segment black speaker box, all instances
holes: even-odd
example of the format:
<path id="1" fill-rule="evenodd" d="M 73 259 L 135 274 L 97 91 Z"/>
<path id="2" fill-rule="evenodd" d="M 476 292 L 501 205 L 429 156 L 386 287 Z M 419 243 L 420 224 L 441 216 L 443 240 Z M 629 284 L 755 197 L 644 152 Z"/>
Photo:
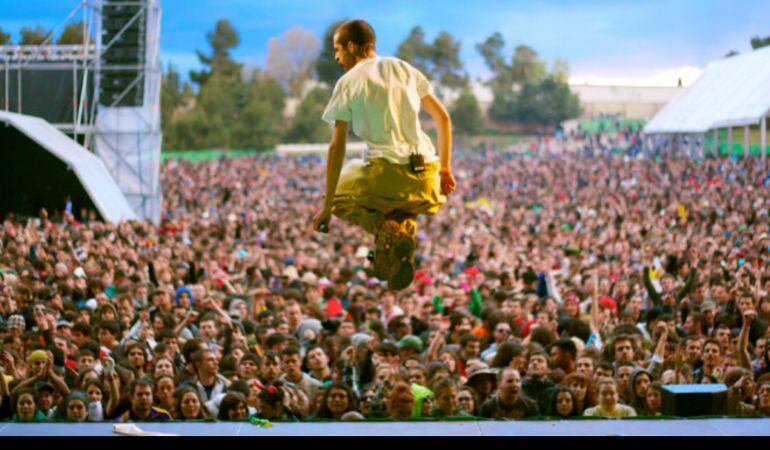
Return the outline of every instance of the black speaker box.
<path id="1" fill-rule="evenodd" d="M 727 387 L 723 384 L 681 384 L 679 385 L 664 385 L 662 388 L 662 413 L 666 415 L 684 417 L 715 415 L 727 415 Z"/>

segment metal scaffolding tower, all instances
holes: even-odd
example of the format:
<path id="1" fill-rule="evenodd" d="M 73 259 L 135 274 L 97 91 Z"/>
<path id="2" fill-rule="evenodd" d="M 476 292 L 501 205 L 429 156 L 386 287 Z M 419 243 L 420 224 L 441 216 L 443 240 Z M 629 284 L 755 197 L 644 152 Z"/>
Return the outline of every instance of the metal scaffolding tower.
<path id="1" fill-rule="evenodd" d="M 3 72 L 0 93 L 4 110 L 43 117 L 99 156 L 138 215 L 157 224 L 160 220 L 162 204 L 159 177 L 161 144 L 160 105 L 161 66 L 159 49 L 161 10 L 160 0 L 87 0 L 79 3 L 59 26 L 53 30 L 41 45 L 25 46 L 0 46 L 0 68 Z M 82 12 L 83 45 L 51 45 L 53 36 L 68 23 L 72 22 Z M 50 96 L 40 90 L 50 88 L 61 104 L 58 108 L 51 105 Z"/>

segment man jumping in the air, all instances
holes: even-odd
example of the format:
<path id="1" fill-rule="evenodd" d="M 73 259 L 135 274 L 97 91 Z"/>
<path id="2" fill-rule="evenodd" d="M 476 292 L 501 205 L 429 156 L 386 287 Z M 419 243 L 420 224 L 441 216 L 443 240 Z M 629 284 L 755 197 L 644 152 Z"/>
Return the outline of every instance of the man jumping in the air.
<path id="1" fill-rule="evenodd" d="M 338 81 L 322 119 L 334 125 L 327 163 L 326 190 L 323 208 L 313 219 L 313 226 L 316 231 L 328 232 L 332 214 L 375 235 L 374 270 L 377 277 L 388 281 L 389 288 L 399 290 L 409 286 L 414 276 L 414 257 L 417 214 L 434 215 L 446 201 L 446 196 L 454 191 L 456 184 L 451 172 L 451 120 L 444 107 L 432 92 L 432 87 L 424 75 L 404 61 L 390 57 L 379 57 L 375 51 L 376 38 L 372 27 L 364 20 L 351 20 L 342 24 L 334 34 L 335 59 L 346 72 Z M 351 122 L 355 134 L 367 143 L 367 147 L 362 160 L 352 160 L 343 168 L 348 127 Z M 422 107 L 432 118 L 438 130 L 439 158 L 430 139 L 421 129 L 418 115 Z"/>

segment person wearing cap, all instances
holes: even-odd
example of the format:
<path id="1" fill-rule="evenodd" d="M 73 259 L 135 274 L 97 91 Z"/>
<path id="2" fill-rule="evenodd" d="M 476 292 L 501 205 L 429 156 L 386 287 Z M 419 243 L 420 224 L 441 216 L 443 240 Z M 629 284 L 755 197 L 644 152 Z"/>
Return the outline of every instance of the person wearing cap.
<path id="1" fill-rule="evenodd" d="M 29 366 L 28 377 L 17 384 L 13 389 L 12 393 L 27 388 L 34 388 L 38 381 L 44 381 L 50 383 L 60 395 L 65 396 L 70 393 L 70 389 L 64 379 L 54 370 L 53 363 L 46 351 L 42 350 L 35 350 L 28 355 L 27 362 Z"/>
<path id="2" fill-rule="evenodd" d="M 238 298 L 234 298 L 230 303 L 228 312 L 231 317 L 235 318 L 240 321 L 245 319 L 249 316 L 248 311 L 248 306 L 246 302 L 242 299 Z"/>
<path id="3" fill-rule="evenodd" d="M 174 300 L 176 305 L 180 306 L 187 309 L 194 305 L 194 299 L 193 294 L 191 290 L 188 286 L 181 286 L 176 290 Z"/>
<path id="4" fill-rule="evenodd" d="M 324 325 L 318 319 L 309 318 L 302 321 L 299 326 L 296 334 L 300 341 L 302 347 L 306 349 L 320 342 L 321 334 Z"/>
<path id="5" fill-rule="evenodd" d="M 37 393 L 38 401 L 38 408 L 48 419 L 52 418 L 56 410 L 55 400 L 54 396 L 55 390 L 53 386 L 46 381 L 37 381 L 35 384 L 35 392 Z"/>
<path id="6" fill-rule="evenodd" d="M 412 409 L 411 418 L 415 419 L 432 416 L 434 399 L 434 392 L 427 387 L 412 383 L 410 386 L 414 397 L 414 404 Z"/>
<path id="7" fill-rule="evenodd" d="M 62 319 L 63 320 L 59 320 L 56 324 L 56 329 L 58 333 L 66 335 L 71 337 L 72 323 L 69 321 Z"/>
<path id="8" fill-rule="evenodd" d="M 111 320 L 119 320 L 119 315 L 117 309 L 113 304 L 109 303 L 105 303 L 100 306 L 97 311 L 97 316 L 100 322 Z"/>
<path id="9" fill-rule="evenodd" d="M 83 392 L 79 391 L 73 391 L 62 401 L 56 412 L 56 421 L 77 422 L 85 422 L 89 420 L 88 407 L 89 403 L 87 395 Z"/>
<path id="10" fill-rule="evenodd" d="M 23 316 L 18 314 L 15 314 L 8 317 L 7 324 L 10 336 L 15 339 L 19 339 L 24 331 L 26 330 L 26 322 Z"/>
<path id="11" fill-rule="evenodd" d="M 405 335 L 402 339 L 398 341 L 396 345 L 399 350 L 401 360 L 404 360 L 408 357 L 414 355 L 419 355 L 423 350 L 423 344 L 421 340 L 417 336 L 411 335 Z"/>
<path id="12" fill-rule="evenodd" d="M 710 334 L 713 329 L 714 325 L 714 318 L 717 310 L 717 306 L 715 302 L 711 300 L 705 300 L 700 307 L 700 311 L 705 317 L 706 321 L 707 333 Z"/>
<path id="13" fill-rule="evenodd" d="M 477 360 L 469 361 L 468 367 L 466 368 L 467 380 L 464 384 L 472 388 L 482 402 L 490 398 L 496 389 L 497 381 L 497 370 L 489 368 L 485 363 Z"/>

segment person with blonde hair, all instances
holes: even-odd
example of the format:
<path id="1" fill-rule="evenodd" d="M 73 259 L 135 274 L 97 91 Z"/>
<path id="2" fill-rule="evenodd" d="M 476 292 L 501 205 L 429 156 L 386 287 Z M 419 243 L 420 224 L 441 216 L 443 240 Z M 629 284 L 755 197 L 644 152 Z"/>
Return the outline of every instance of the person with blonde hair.
<path id="1" fill-rule="evenodd" d="M 602 378 L 597 382 L 598 398 L 598 405 L 587 409 L 583 415 L 588 416 L 614 418 L 636 417 L 636 412 L 632 407 L 619 403 L 619 399 L 618 386 L 615 380 L 610 378 Z"/>

